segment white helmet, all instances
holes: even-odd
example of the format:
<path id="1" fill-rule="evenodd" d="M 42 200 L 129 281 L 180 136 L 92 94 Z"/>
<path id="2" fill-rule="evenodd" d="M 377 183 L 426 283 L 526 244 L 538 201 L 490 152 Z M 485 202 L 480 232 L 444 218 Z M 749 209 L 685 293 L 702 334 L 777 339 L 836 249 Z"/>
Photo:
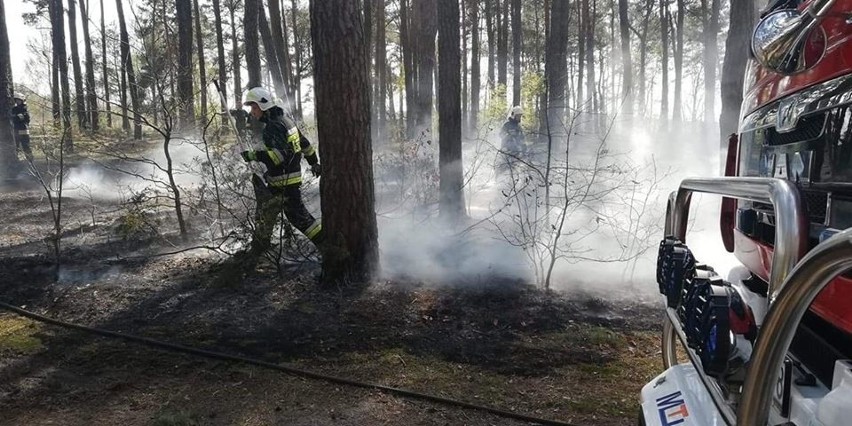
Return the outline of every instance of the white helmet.
<path id="1" fill-rule="evenodd" d="M 13 99 L 22 100 L 20 101 L 25 101 L 26 98 L 20 92 L 16 92 L 13 96 Z"/>
<path id="2" fill-rule="evenodd" d="M 511 109 L 509 114 L 509 118 L 512 118 L 523 115 L 523 109 L 518 104 Z"/>
<path id="3" fill-rule="evenodd" d="M 268 90 L 262 87 L 254 87 L 245 94 L 245 98 L 243 104 L 247 106 L 255 102 L 262 111 L 266 111 L 276 105 L 274 95 Z"/>

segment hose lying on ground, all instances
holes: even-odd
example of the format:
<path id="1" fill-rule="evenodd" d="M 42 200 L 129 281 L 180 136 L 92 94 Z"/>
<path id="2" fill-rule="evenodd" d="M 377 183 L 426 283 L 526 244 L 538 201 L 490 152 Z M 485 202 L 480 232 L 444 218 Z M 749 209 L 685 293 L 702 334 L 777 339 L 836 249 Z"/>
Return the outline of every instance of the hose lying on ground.
<path id="1" fill-rule="evenodd" d="M 148 338 L 120 333 L 67 322 L 43 316 L 0 301 L 0 307 L 27 318 L 56 326 L 80 331 L 105 337 L 120 339 L 153 347 L 212 359 L 235 362 L 240 362 L 264 368 L 276 370 L 298 376 L 366 389 L 376 390 L 384 393 L 485 412 L 502 417 L 545 425 L 566 426 L 574 426 L 565 422 L 535 417 L 487 406 L 478 405 L 466 402 L 438 396 L 421 393 L 410 390 L 322 374 L 306 370 L 259 360 L 160 341 Z"/>

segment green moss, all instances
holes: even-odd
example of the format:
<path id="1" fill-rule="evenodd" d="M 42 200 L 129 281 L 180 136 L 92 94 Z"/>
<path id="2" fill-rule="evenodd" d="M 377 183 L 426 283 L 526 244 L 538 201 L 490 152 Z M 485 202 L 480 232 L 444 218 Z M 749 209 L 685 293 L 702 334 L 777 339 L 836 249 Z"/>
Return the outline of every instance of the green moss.
<path id="1" fill-rule="evenodd" d="M 41 331 L 41 324 L 20 317 L 8 315 L 0 315 L 0 352 L 9 351 L 19 353 L 28 354 L 37 352 L 43 348 L 43 342 L 34 336 Z"/>
<path id="2" fill-rule="evenodd" d="M 199 416 L 186 410 L 170 408 L 166 408 L 156 414 L 152 420 L 152 426 L 195 426 L 201 424 L 198 418 Z"/>

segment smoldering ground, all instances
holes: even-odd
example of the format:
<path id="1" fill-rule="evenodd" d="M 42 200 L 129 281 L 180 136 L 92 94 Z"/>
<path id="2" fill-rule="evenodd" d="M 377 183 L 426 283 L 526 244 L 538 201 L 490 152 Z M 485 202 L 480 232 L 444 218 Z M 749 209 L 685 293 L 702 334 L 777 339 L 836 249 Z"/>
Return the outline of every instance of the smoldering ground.
<path id="1" fill-rule="evenodd" d="M 539 152 L 521 160 L 531 164 L 501 171 L 506 157 L 495 134 L 465 143 L 463 158 L 465 166 L 465 199 L 468 217 L 460 223 L 448 223 L 437 217 L 437 198 L 413 201 L 379 193 L 379 214 L 380 242 L 383 272 L 387 278 L 416 277 L 440 285 L 487 285 L 495 283 L 520 282 L 541 284 L 549 272 L 551 289 L 587 293 L 612 299 L 631 298 L 650 300 L 657 296 L 655 273 L 656 248 L 663 235 L 666 200 L 685 177 L 719 176 L 718 144 L 704 135 L 700 124 L 686 123 L 676 128 L 660 130 L 654 122 L 617 120 L 602 132 L 576 130 L 567 143 L 556 143 L 551 161 L 549 201 L 545 201 L 542 146 L 531 147 Z M 718 224 L 720 197 L 695 194 L 690 211 L 689 243 L 701 260 L 723 273 L 736 263 L 722 247 Z M 391 184 L 401 193 L 429 193 L 437 187 L 435 169 L 436 147 L 430 144 L 418 147 L 419 163 L 433 165 L 429 171 L 419 167 L 408 179 L 408 186 L 425 185 L 428 189 L 400 189 L 399 177 Z M 377 171 L 377 188 L 388 187 L 388 174 Z M 598 195 L 581 197 L 584 188 Z"/>

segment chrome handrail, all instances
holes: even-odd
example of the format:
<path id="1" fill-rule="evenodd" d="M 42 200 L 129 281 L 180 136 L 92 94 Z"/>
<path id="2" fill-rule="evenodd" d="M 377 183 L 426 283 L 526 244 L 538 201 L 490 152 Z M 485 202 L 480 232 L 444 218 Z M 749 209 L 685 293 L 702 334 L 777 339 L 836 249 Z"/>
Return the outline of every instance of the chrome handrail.
<path id="1" fill-rule="evenodd" d="M 768 299 L 770 304 L 774 300 L 787 276 L 807 249 L 808 239 L 808 220 L 796 186 L 788 180 L 771 178 L 759 178 L 725 177 L 723 178 L 695 178 L 682 181 L 672 213 L 672 229 L 674 236 L 683 242 L 686 242 L 687 221 L 690 201 L 692 192 L 712 193 L 736 198 L 772 204 L 775 212 L 776 223 L 774 251 L 769 281 Z"/>
<path id="2" fill-rule="evenodd" d="M 683 180 L 678 191 L 671 194 L 667 207 L 665 227 L 667 236 L 671 235 L 686 243 L 689 209 L 692 192 L 698 192 L 716 194 L 741 199 L 773 204 L 776 219 L 775 244 L 769 282 L 768 300 L 771 304 L 783 288 L 783 284 L 790 272 L 807 249 L 808 222 L 797 187 L 786 179 L 762 178 L 723 177 L 721 178 L 696 178 Z M 667 369 L 677 363 L 675 342 L 679 339 L 686 348 L 684 335 L 679 323 L 670 315 L 666 317 L 662 340 L 662 352 L 664 365 Z M 696 367 L 697 372 L 710 393 L 711 397 L 728 424 L 737 424 L 733 411 L 718 391 L 710 386 L 710 380 L 705 374 L 691 351 L 686 349 L 690 359 Z"/>
<path id="3" fill-rule="evenodd" d="M 822 289 L 837 276 L 852 269 L 852 229 L 848 229 L 820 244 L 804 257 L 791 273 L 779 292 L 761 327 L 747 372 L 738 413 L 739 423 L 745 425 L 765 425 L 768 420 L 768 415 L 778 372 L 801 319 L 813 301 Z"/>

